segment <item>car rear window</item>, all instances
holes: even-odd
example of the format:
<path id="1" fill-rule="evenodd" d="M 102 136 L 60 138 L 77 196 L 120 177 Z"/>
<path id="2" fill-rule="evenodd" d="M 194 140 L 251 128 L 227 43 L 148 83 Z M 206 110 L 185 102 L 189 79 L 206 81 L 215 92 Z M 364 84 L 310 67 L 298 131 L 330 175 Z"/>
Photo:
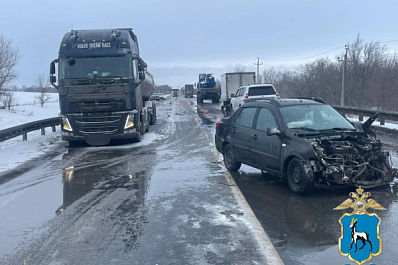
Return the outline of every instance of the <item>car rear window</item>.
<path id="1" fill-rule="evenodd" d="M 248 96 L 252 96 L 269 95 L 276 95 L 275 90 L 273 86 L 259 86 L 255 87 L 250 87 Z"/>

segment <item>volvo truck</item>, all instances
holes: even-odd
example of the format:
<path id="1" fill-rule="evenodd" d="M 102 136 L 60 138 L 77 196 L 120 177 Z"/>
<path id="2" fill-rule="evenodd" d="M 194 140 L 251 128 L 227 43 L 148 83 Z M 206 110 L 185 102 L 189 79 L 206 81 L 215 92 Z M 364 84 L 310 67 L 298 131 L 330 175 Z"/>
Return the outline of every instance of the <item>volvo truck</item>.
<path id="1" fill-rule="evenodd" d="M 62 139 L 69 142 L 71 147 L 78 142 L 84 141 L 91 145 L 107 145 L 112 139 L 126 139 L 140 141 L 142 136 L 156 120 L 156 105 L 149 100 L 154 88 L 153 76 L 147 70 L 147 63 L 140 57 L 137 37 L 131 28 L 120 28 L 116 29 L 82 30 L 73 30 L 65 34 L 60 45 L 58 58 L 50 63 L 50 83 L 59 91 L 59 99 L 62 134 Z"/>

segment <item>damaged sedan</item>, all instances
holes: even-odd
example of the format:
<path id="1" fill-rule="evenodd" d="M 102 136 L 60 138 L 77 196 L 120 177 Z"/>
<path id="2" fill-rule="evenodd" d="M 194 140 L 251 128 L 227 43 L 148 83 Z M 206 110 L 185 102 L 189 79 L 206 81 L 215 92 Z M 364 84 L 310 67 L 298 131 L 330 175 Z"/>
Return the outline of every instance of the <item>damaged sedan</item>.
<path id="1" fill-rule="evenodd" d="M 223 154 L 224 164 L 229 171 L 237 171 L 242 163 L 260 169 L 265 172 L 279 176 L 282 180 L 287 182 L 290 189 L 294 192 L 302 194 L 306 193 L 312 189 L 315 183 L 329 185 L 333 184 L 359 186 L 366 188 L 389 184 L 397 176 L 396 169 L 392 168 L 390 154 L 383 150 L 382 144 L 371 130 L 370 126 L 377 116 L 372 117 L 363 124 L 354 125 L 334 109 L 321 100 L 305 99 L 271 99 L 250 102 L 246 103 L 231 116 L 223 119 L 217 123 L 215 141 L 217 150 Z"/>

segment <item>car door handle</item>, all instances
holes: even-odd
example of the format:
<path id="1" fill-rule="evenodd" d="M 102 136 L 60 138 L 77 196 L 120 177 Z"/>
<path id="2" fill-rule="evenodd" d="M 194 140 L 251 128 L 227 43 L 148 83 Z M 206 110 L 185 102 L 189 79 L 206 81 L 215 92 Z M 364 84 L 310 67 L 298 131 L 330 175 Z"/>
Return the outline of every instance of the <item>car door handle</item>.
<path id="1" fill-rule="evenodd" d="M 258 136 L 256 135 L 251 135 L 251 139 L 252 138 L 256 140 L 258 139 Z"/>

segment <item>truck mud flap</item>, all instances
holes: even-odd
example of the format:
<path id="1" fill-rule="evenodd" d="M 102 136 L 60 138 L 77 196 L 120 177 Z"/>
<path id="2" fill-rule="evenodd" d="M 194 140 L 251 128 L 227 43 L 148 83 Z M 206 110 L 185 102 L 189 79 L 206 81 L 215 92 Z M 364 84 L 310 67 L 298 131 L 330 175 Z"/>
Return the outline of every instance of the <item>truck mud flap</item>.
<path id="1" fill-rule="evenodd" d="M 88 144 L 94 146 L 101 146 L 109 144 L 111 140 L 111 137 L 107 135 L 88 135 L 85 140 L 87 143 Z"/>

